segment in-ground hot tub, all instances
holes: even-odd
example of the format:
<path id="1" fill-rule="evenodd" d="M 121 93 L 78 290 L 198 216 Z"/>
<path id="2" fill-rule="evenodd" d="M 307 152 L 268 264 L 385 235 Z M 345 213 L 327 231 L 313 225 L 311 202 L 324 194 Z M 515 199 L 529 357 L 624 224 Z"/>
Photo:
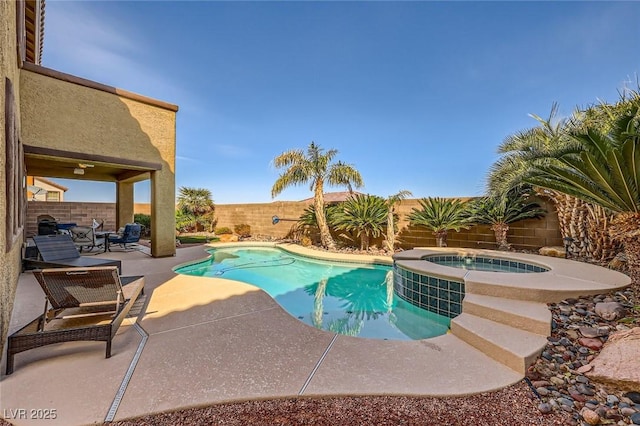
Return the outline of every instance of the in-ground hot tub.
<path id="1" fill-rule="evenodd" d="M 504 282 L 509 284 L 521 282 L 530 282 L 532 278 L 552 270 L 553 266 L 547 263 L 547 258 L 519 253 L 487 250 L 445 248 L 443 249 L 416 249 L 394 254 L 394 291 L 398 297 L 414 305 L 438 314 L 453 318 L 462 313 L 464 296 L 470 285 L 482 286 L 498 284 Z"/>
<path id="2" fill-rule="evenodd" d="M 495 272 L 528 273 L 547 272 L 549 268 L 535 264 L 515 259 L 473 255 L 446 254 L 448 255 L 430 255 L 423 257 L 423 260 L 435 263 L 439 265 L 446 266 L 468 270 L 473 270 Z"/>

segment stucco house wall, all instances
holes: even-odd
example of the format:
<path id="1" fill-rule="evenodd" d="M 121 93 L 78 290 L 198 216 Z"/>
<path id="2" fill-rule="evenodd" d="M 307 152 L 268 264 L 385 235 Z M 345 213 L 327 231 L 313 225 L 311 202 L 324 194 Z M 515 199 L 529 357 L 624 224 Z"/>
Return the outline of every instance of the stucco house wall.
<path id="1" fill-rule="evenodd" d="M 175 158 L 176 112 L 168 103 L 166 108 L 161 101 L 147 102 L 143 96 L 119 95 L 80 84 L 64 75 L 48 70 L 49 76 L 31 69 L 21 71 L 21 105 L 23 120 L 23 143 L 29 146 L 63 151 L 73 147 L 84 154 L 156 163 L 161 164 L 161 170 L 151 172 L 152 211 L 154 220 L 164 225 L 152 227 L 153 256 L 169 256 L 175 254 L 175 216 L 173 210 L 160 207 L 175 204 Z M 133 220 L 133 183 L 126 183 L 118 186 L 119 207 L 120 225 Z"/>
<path id="2" fill-rule="evenodd" d="M 5 90 L 6 79 L 10 80 L 13 86 L 15 103 L 19 104 L 20 97 L 19 76 L 17 57 L 16 24 L 16 1 L 1 1 L 0 6 L 0 140 L 2 151 L 0 158 L 0 217 L 0 267 L 0 351 L 2 351 L 7 335 L 20 268 L 21 244 L 14 244 L 12 248 L 6 251 L 8 235 L 4 225 L 7 221 L 6 186 L 6 177 L 7 165 L 6 158 L 7 146 L 5 109 L 7 98 Z M 17 133 L 20 138 L 21 130 L 20 111 L 16 104 L 16 119 Z"/>

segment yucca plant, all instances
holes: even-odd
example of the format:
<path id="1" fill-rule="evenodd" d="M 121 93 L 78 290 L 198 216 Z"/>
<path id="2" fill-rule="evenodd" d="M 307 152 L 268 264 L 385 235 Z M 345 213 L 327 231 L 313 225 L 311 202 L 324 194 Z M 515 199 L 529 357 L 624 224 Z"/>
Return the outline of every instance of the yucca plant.
<path id="1" fill-rule="evenodd" d="M 436 239 L 436 243 L 438 247 L 447 247 L 447 241 L 448 231 L 453 230 L 457 232 L 461 229 L 468 229 L 471 224 L 471 219 L 468 213 L 467 207 L 467 202 L 457 199 L 449 199 L 437 197 L 420 198 L 419 202 L 421 209 L 413 208 L 408 217 L 410 224 L 417 226 L 423 226 L 431 230 Z"/>
<path id="2" fill-rule="evenodd" d="M 571 135 L 581 146 L 580 150 L 569 151 L 559 158 L 558 163 L 537 166 L 536 173 L 526 179 L 532 184 L 569 194 L 613 212 L 616 216 L 609 228 L 609 233 L 613 240 L 623 244 L 632 276 L 636 282 L 640 279 L 640 95 L 635 94 L 626 112 L 615 120 L 610 131 L 605 133 L 590 129 L 575 132 Z"/>
<path id="3" fill-rule="evenodd" d="M 377 237 L 382 234 L 387 223 L 387 216 L 388 208 L 385 199 L 378 196 L 366 194 L 357 194 L 351 196 L 344 202 L 340 204 L 338 209 L 332 215 L 331 222 L 335 229 L 353 232 L 360 237 L 361 245 L 361 250 L 368 250 L 371 237 Z"/>
<path id="4" fill-rule="evenodd" d="M 480 224 L 484 224 L 491 225 L 491 228 L 494 232 L 498 249 L 506 251 L 510 250 L 511 246 L 508 241 L 507 236 L 510 224 L 522 220 L 532 218 L 542 218 L 546 212 L 538 203 L 527 201 L 528 195 L 520 193 L 508 193 L 503 195 L 488 196 L 479 198 L 470 203 L 470 212 L 473 222 Z"/>
<path id="5" fill-rule="evenodd" d="M 304 184 L 310 184 L 310 188 L 314 193 L 314 209 L 322 243 L 325 248 L 335 249 L 335 243 L 330 233 L 324 212 L 324 183 L 331 185 L 344 185 L 351 191 L 353 187 L 360 188 L 363 184 L 361 175 L 353 166 L 340 162 L 332 163 L 333 158 L 337 155 L 338 151 L 334 149 L 326 151 L 312 141 L 305 154 L 302 150 L 290 150 L 279 155 L 273 161 L 275 168 L 285 168 L 272 187 L 272 197 L 276 196 L 289 186 Z"/>

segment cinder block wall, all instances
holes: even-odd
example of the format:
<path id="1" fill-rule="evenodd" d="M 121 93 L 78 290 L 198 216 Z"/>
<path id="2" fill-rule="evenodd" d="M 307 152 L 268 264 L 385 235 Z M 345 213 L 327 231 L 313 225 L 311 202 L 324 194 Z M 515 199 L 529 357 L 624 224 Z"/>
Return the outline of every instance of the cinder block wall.
<path id="1" fill-rule="evenodd" d="M 250 224 L 253 235 L 261 235 L 282 238 L 288 234 L 295 222 L 286 219 L 297 220 L 308 204 L 301 202 L 275 202 L 273 203 L 239 204 L 224 204 L 216 205 L 217 226 L 232 228 L 239 224 Z M 562 246 L 562 239 L 559 229 L 557 215 L 552 204 L 538 200 L 547 211 L 547 215 L 542 219 L 534 219 L 516 222 L 510 226 L 508 237 L 514 248 L 519 249 L 535 250 L 543 246 Z M 399 224 L 400 234 L 400 247 L 407 249 L 424 246 L 436 246 L 435 239 L 429 230 L 419 227 L 410 227 L 406 216 L 415 208 L 419 208 L 419 203 L 417 199 L 404 200 L 397 208 L 400 218 Z M 482 225 L 458 232 L 450 232 L 448 238 L 448 245 L 452 247 L 496 248 L 494 234 L 488 225 Z M 272 225 L 271 220 L 275 214 L 282 220 L 276 225 Z M 381 247 L 382 238 L 378 238 L 371 242 Z"/>
<path id="2" fill-rule="evenodd" d="M 91 226 L 93 218 L 104 220 L 104 230 L 116 230 L 116 203 L 67 202 L 59 202 L 29 201 L 27 207 L 26 230 L 26 238 L 37 235 L 38 216 L 43 215 L 49 215 L 55 218 L 60 223 L 75 223 L 79 226 Z"/>
<path id="3" fill-rule="evenodd" d="M 217 227 L 228 227 L 233 230 L 235 225 L 244 224 L 250 225 L 252 234 L 277 238 L 283 238 L 288 235 L 307 206 L 307 202 L 274 202 L 272 203 L 218 204 L 216 208 Z M 27 212 L 27 224 L 26 233 L 27 237 L 37 234 L 37 216 L 47 213 L 63 223 L 72 222 L 85 226 L 90 225 L 93 217 L 105 219 L 105 229 L 115 229 L 115 203 L 51 202 L 29 201 Z M 509 240 L 515 249 L 535 250 L 543 246 L 562 246 L 562 239 L 559 229 L 557 215 L 551 203 L 539 201 L 548 212 L 545 218 L 537 220 L 532 219 L 513 223 L 508 233 Z M 399 246 L 404 249 L 427 246 L 435 246 L 435 239 L 429 230 L 419 227 L 410 227 L 406 216 L 415 208 L 419 208 L 418 199 L 402 200 L 397 209 L 400 216 L 399 227 Z M 458 232 L 449 232 L 448 245 L 452 247 L 496 248 L 494 234 L 488 225 L 482 225 Z M 135 204 L 135 213 L 148 213 L 149 204 Z M 371 242 L 380 247 L 383 239 L 378 237 Z M 272 216 L 277 216 L 281 219 L 277 225 L 272 224 Z"/>

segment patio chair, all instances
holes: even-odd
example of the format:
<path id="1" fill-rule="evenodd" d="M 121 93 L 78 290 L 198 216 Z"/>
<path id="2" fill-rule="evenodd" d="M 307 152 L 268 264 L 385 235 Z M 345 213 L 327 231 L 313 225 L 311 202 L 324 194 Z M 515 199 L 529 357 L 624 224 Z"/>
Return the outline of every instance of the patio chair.
<path id="1" fill-rule="evenodd" d="M 6 375 L 12 374 L 14 367 L 14 357 L 17 353 L 52 344 L 73 341 L 106 341 L 106 358 L 111 358 L 111 342 L 123 320 L 128 314 L 133 304 L 140 294 L 144 293 L 144 276 L 119 277 L 116 266 L 85 268 L 59 268 L 34 271 L 34 275 L 45 293 L 45 306 L 44 313 L 8 337 Z"/>
<path id="2" fill-rule="evenodd" d="M 51 235 L 44 235 L 34 236 L 33 240 L 39 252 L 38 258 L 27 258 L 23 259 L 23 267 L 25 270 L 30 269 L 77 267 L 108 266 L 117 266 L 121 273 L 121 261 L 110 259 L 85 257 L 81 256 L 70 235 L 66 234 L 53 234 Z"/>
<path id="3" fill-rule="evenodd" d="M 70 234 L 75 246 L 78 248 L 81 253 L 85 248 L 89 251 L 96 247 L 104 246 L 105 242 L 105 239 L 97 236 L 95 232 L 95 228 L 89 227 L 73 227 L 69 229 Z"/>
<path id="4" fill-rule="evenodd" d="M 142 228 L 140 224 L 132 224 L 126 224 L 121 234 L 109 236 L 109 248 L 114 244 L 119 244 L 123 249 L 127 250 L 127 244 L 136 243 L 140 240 Z"/>

